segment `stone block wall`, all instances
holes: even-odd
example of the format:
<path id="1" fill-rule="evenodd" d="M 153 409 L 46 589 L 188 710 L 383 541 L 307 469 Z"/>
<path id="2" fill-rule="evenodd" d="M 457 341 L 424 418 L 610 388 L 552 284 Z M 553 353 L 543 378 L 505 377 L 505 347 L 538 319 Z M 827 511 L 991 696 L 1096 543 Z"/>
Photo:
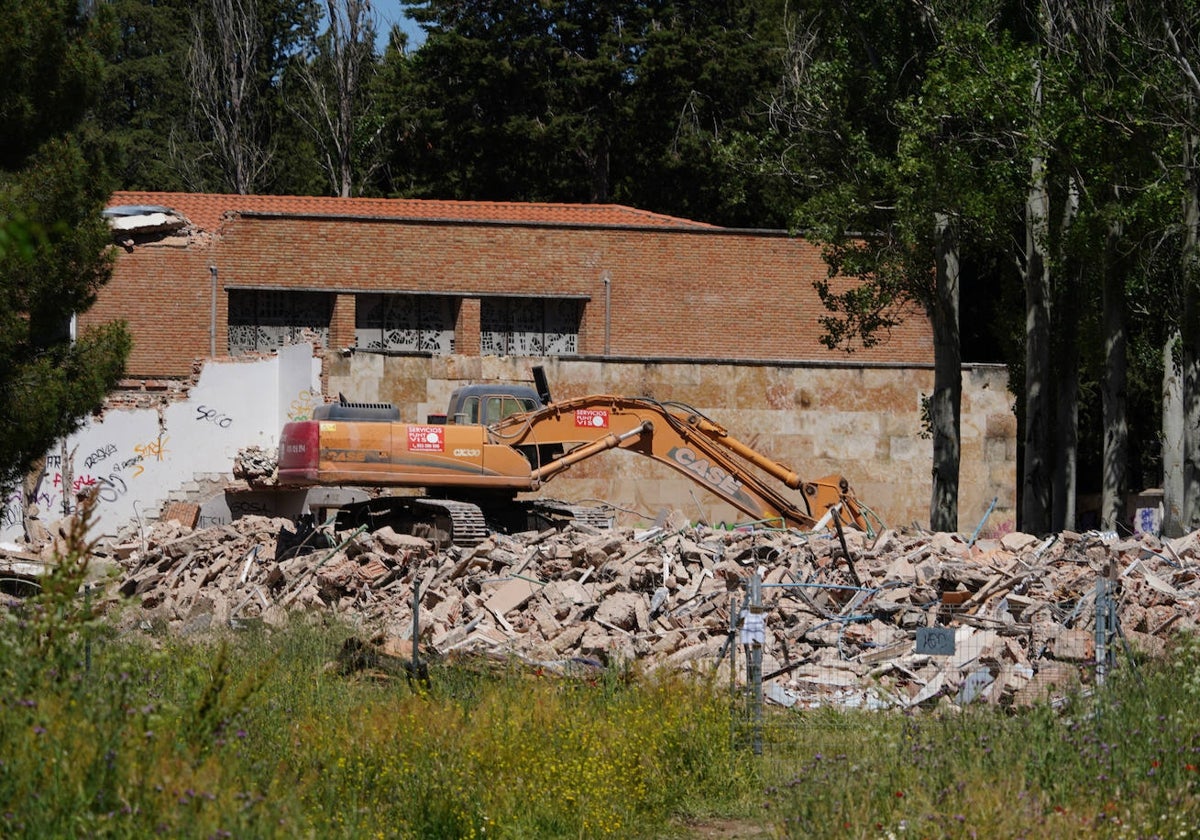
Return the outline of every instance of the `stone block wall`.
<path id="1" fill-rule="evenodd" d="M 933 372 L 929 368 L 879 365 L 803 365 L 580 359 L 535 360 L 505 357 L 395 357 L 360 353 L 328 360 L 328 393 L 360 401 L 395 403 L 404 422 L 425 422 L 430 414 L 444 411 L 453 388 L 472 382 L 531 382 L 531 365 L 542 364 L 556 399 L 608 393 L 685 403 L 728 429 L 732 436 L 812 479 L 839 473 L 847 478 L 859 498 L 889 526 L 928 525 L 931 487 L 932 442 L 922 435 L 921 398 L 932 390 Z M 1016 423 L 1004 368 L 996 364 L 963 367 L 962 452 L 959 503 L 959 530 L 971 535 L 995 498 L 996 504 L 983 527 L 986 534 L 1012 530 L 1016 521 Z M 669 467 L 627 452 L 608 452 L 575 466 L 546 484 L 542 495 L 573 501 L 603 500 L 629 512 L 621 515 L 625 524 L 650 523 L 664 510 L 680 509 L 695 521 L 737 523 L 746 517 Z"/>

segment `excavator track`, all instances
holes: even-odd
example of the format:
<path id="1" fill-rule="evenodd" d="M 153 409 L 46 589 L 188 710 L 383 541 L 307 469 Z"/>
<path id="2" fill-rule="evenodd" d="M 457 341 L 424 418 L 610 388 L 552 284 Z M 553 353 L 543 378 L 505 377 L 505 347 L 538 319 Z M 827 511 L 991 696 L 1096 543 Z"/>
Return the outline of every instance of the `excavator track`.
<path id="1" fill-rule="evenodd" d="M 481 510 L 477 505 L 460 501 L 423 497 L 412 500 L 415 506 L 432 510 L 449 517 L 451 528 L 450 538 L 453 544 L 467 546 L 476 545 L 483 541 L 490 533 Z"/>
<path id="2" fill-rule="evenodd" d="M 611 512 L 602 507 L 572 504 L 558 500 L 548 499 L 540 499 L 530 503 L 535 513 L 548 519 L 580 523 L 601 529 L 610 529 L 613 524 L 613 518 Z"/>

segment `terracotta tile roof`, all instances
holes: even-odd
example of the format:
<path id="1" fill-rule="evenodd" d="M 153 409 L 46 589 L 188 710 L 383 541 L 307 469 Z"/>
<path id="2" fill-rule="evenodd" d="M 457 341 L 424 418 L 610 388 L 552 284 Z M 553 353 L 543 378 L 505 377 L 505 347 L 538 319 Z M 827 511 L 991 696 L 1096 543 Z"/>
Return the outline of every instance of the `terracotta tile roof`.
<path id="1" fill-rule="evenodd" d="M 221 194 L 154 192 L 116 192 L 109 201 L 108 207 L 133 205 L 162 206 L 181 214 L 199 229 L 210 232 L 217 230 L 227 213 L 240 213 L 291 216 L 341 217 L 467 223 L 533 224 L 555 226 L 669 228 L 674 229 L 714 229 L 713 225 L 612 204 L 579 204 L 451 201 L 411 199 L 342 198 L 315 196 L 230 195 Z"/>

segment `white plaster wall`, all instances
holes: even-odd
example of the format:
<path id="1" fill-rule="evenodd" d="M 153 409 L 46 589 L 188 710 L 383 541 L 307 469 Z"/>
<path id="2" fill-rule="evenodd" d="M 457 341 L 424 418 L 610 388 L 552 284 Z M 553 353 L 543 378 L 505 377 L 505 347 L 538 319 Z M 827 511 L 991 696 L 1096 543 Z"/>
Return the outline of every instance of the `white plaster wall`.
<path id="1" fill-rule="evenodd" d="M 244 362 L 208 361 L 186 400 L 159 408 L 110 410 L 100 419 L 92 420 L 48 456 L 45 474 L 29 501 L 37 505 L 42 522 L 49 524 L 71 511 L 78 493 L 98 486 L 98 508 L 93 536 L 113 534 L 133 520 L 156 514 L 167 498 L 200 476 L 230 475 L 238 450 L 253 445 L 273 450 L 284 421 L 309 417 L 313 406 L 320 403 L 320 362 L 313 358 L 310 345 L 298 345 L 282 349 L 275 357 Z M 0 511 L 0 540 L 13 542 L 23 536 L 22 497 L 19 490 L 9 495 Z"/>

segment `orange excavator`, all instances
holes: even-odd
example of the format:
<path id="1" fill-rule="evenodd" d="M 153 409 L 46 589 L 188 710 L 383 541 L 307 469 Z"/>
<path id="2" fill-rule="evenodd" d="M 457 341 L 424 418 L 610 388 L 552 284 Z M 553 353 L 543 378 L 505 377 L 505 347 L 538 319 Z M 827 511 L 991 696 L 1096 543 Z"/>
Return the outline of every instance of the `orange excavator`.
<path id="1" fill-rule="evenodd" d="M 541 368 L 533 369 L 536 386 L 471 385 L 454 392 L 447 414 L 424 424 L 399 423 L 396 407 L 385 404 L 332 403 L 316 408 L 313 419 L 285 424 L 278 451 L 278 484 L 284 487 L 345 486 L 424 489 L 423 496 L 385 495 L 344 507 L 338 514 L 338 527 L 391 525 L 398 530 L 462 544 L 478 543 L 491 531 L 516 532 L 573 519 L 607 525 L 605 510 L 543 499 L 519 500 L 517 494 L 535 491 L 573 465 L 615 448 L 647 456 L 676 470 L 763 525 L 808 530 L 845 526 L 868 530 L 867 518 L 844 477 L 835 475 L 809 480 L 733 437 L 725 428 L 686 405 L 640 397 L 597 395 L 552 401 Z"/>

